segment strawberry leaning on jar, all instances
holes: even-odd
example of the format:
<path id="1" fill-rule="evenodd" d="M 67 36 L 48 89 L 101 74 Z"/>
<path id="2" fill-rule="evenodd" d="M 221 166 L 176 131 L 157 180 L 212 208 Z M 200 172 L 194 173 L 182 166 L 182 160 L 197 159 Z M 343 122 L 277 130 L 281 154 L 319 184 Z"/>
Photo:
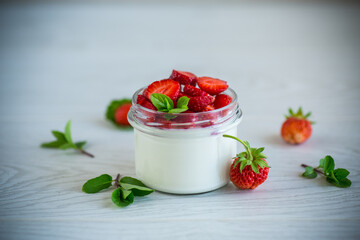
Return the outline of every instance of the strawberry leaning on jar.
<path id="1" fill-rule="evenodd" d="M 299 144 L 304 142 L 308 139 L 309 139 L 312 133 L 312 127 L 311 125 L 315 122 L 312 122 L 307 119 L 311 114 L 311 112 L 308 113 L 304 115 L 303 114 L 301 106 L 295 114 L 291 108 L 289 110 L 289 116 L 284 116 L 286 117 L 286 121 L 282 124 L 281 131 L 281 135 L 283 139 L 287 142 L 291 144 Z"/>
<path id="2" fill-rule="evenodd" d="M 269 167 L 265 159 L 268 158 L 262 153 L 265 148 L 251 148 L 249 143 L 247 141 L 243 141 L 233 136 L 227 135 L 222 136 L 234 139 L 240 142 L 244 146 L 246 151 L 241 153 L 237 154 L 230 168 L 230 179 L 237 188 L 244 189 L 254 189 L 264 182 L 267 178 L 269 170 Z"/>
<path id="3" fill-rule="evenodd" d="M 114 100 L 108 105 L 106 113 L 106 118 L 112 122 L 116 125 L 123 128 L 131 128 L 131 126 L 128 121 L 127 116 L 128 113 L 132 105 L 132 103 L 130 99 L 125 98 L 118 100 Z"/>

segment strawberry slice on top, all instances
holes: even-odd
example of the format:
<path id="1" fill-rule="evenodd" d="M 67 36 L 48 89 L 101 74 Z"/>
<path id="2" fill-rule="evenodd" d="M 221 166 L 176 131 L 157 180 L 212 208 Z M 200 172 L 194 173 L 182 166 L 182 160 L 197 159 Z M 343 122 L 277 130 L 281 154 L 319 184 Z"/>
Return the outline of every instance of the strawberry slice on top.
<path id="1" fill-rule="evenodd" d="M 197 83 L 200 89 L 212 95 L 216 95 L 224 91 L 228 88 L 228 86 L 227 82 L 219 79 L 208 77 L 200 77 L 197 79 Z"/>
<path id="2" fill-rule="evenodd" d="M 180 85 L 178 82 L 171 79 L 163 79 L 165 80 L 156 81 L 149 85 L 145 91 L 144 90 L 144 94 L 150 101 L 150 98 L 151 94 L 156 93 L 158 93 L 166 95 L 172 99 L 172 100 L 176 100 L 178 97 L 180 90 Z"/>
<path id="3" fill-rule="evenodd" d="M 181 71 L 175 70 L 173 70 L 171 76 L 170 74 L 170 79 L 172 79 L 180 83 L 180 84 L 187 85 L 191 85 L 196 86 L 196 81 L 197 77 L 193 73 Z"/>

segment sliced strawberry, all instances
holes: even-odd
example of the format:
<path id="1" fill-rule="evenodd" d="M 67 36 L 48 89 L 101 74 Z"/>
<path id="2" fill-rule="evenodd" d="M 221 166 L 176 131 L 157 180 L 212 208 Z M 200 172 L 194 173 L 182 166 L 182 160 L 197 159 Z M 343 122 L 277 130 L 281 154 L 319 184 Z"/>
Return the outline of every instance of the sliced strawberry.
<path id="1" fill-rule="evenodd" d="M 127 118 L 128 113 L 132 105 L 131 103 L 126 103 L 120 106 L 119 106 L 115 112 L 114 118 L 116 123 L 119 125 L 130 126 L 130 125 Z"/>
<path id="2" fill-rule="evenodd" d="M 157 111 L 156 107 L 144 96 L 142 95 L 138 95 L 137 100 L 137 104 L 138 104 L 146 108 L 151 109 Z"/>
<path id="3" fill-rule="evenodd" d="M 194 87 L 190 85 L 185 85 L 183 89 L 183 92 L 187 95 L 192 97 L 199 96 L 206 96 L 209 94 L 204 91 L 198 88 Z"/>
<path id="4" fill-rule="evenodd" d="M 228 88 L 227 82 L 219 79 L 208 77 L 200 77 L 197 79 L 197 83 L 200 89 L 212 95 L 216 95 L 224 91 Z"/>
<path id="5" fill-rule="evenodd" d="M 188 107 L 190 111 L 199 112 L 203 111 L 213 100 L 213 97 L 211 96 L 200 96 L 196 97 L 191 97 L 188 104 Z"/>
<path id="6" fill-rule="evenodd" d="M 163 79 L 165 80 L 156 81 L 149 85 L 145 91 L 144 90 L 144 94 L 150 101 L 150 98 L 151 94 L 156 93 L 160 93 L 166 95 L 172 99 L 172 100 L 176 100 L 179 94 L 180 90 L 180 84 L 177 82 L 173 80 L 169 79 Z"/>
<path id="7" fill-rule="evenodd" d="M 178 98 L 180 98 L 184 96 L 189 98 L 191 97 L 183 92 L 180 92 L 178 96 Z"/>
<path id="8" fill-rule="evenodd" d="M 217 109 L 221 108 L 226 106 L 232 102 L 232 98 L 229 96 L 225 94 L 220 94 L 216 96 L 214 103 L 214 107 Z"/>
<path id="9" fill-rule="evenodd" d="M 215 107 L 211 104 L 207 106 L 206 106 L 204 110 L 205 112 L 215 110 Z"/>
<path id="10" fill-rule="evenodd" d="M 173 70 L 171 75 L 170 78 L 180 83 L 180 84 L 187 85 L 196 85 L 196 81 L 197 77 L 193 73 L 180 71 L 176 70 Z"/>

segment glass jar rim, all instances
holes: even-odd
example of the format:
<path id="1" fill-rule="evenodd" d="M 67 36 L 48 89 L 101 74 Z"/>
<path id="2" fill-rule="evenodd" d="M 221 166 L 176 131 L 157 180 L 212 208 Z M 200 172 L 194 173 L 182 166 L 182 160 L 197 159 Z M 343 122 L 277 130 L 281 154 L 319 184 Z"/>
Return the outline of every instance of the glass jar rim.
<path id="1" fill-rule="evenodd" d="M 162 132 L 173 133 L 180 132 L 185 133 L 190 131 L 205 132 L 210 132 L 218 134 L 219 132 L 223 132 L 240 122 L 242 118 L 242 112 L 239 106 L 237 94 L 233 89 L 229 88 L 222 93 L 229 95 L 232 99 L 231 103 L 221 108 L 205 112 L 185 113 L 172 113 L 162 112 L 146 108 L 137 103 L 138 95 L 142 93 L 147 87 L 143 87 L 135 92 L 132 98 L 132 106 L 129 112 L 128 117 L 129 122 L 134 128 L 144 132 L 150 133 L 154 135 L 158 135 Z M 170 115 L 174 119 L 178 118 L 189 119 L 196 119 L 196 121 L 174 122 L 169 121 L 172 127 L 167 127 L 166 121 L 162 120 L 166 124 L 157 122 L 156 119 L 165 119 Z M 146 118 L 150 115 L 152 119 Z M 216 116 L 216 120 L 214 120 L 214 116 Z"/>

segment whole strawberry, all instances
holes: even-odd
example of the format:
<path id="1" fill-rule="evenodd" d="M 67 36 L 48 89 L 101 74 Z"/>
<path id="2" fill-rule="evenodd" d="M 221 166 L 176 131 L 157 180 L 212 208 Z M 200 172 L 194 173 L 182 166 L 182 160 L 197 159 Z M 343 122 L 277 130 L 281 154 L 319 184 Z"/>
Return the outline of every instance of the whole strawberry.
<path id="1" fill-rule="evenodd" d="M 281 135 L 283 139 L 287 142 L 291 144 L 299 144 L 305 142 L 311 136 L 312 132 L 312 126 L 310 126 L 314 123 L 306 119 L 311 115 L 311 111 L 305 115 L 303 115 L 302 109 L 301 106 L 295 114 L 291 108 L 289 110 L 289 116 L 284 116 L 286 117 L 286 121 L 282 124 L 281 131 Z"/>
<path id="2" fill-rule="evenodd" d="M 265 148 L 251 148 L 249 143 L 247 141 L 243 141 L 233 136 L 227 135 L 222 136 L 230 138 L 237 140 L 244 146 L 246 151 L 240 153 L 235 157 L 233 162 L 230 168 L 230 179 L 237 188 L 244 189 L 254 189 L 264 182 L 267 178 L 269 170 L 269 167 L 265 159 L 267 158 L 262 152 Z"/>
<path id="3" fill-rule="evenodd" d="M 112 122 L 116 125 L 122 128 L 131 128 L 131 126 L 128 121 L 127 119 L 127 115 L 132 105 L 132 103 L 130 99 L 123 99 L 119 100 L 114 100 L 108 105 L 106 113 L 106 118 Z"/>

